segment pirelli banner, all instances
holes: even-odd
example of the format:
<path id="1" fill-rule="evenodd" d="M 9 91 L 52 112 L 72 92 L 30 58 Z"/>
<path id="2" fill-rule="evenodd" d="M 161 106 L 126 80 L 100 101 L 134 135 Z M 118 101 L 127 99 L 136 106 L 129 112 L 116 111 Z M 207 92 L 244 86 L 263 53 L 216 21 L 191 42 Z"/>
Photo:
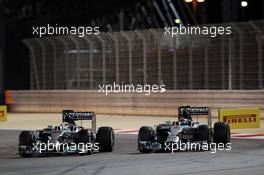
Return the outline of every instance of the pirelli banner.
<path id="1" fill-rule="evenodd" d="M 0 122 L 3 121 L 7 121 L 7 106 L 0 106 Z"/>
<path id="2" fill-rule="evenodd" d="M 241 108 L 239 109 L 219 109 L 219 115 L 220 121 L 227 122 L 228 122 L 231 128 L 234 129 L 253 128 L 259 128 L 260 126 L 260 109 L 258 108 Z"/>

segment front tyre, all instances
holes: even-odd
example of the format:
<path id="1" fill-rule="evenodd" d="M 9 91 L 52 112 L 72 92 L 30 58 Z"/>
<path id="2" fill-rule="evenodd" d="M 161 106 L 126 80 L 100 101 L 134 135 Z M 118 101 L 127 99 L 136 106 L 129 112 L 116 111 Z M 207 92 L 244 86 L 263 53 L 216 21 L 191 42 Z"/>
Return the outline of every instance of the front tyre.
<path id="1" fill-rule="evenodd" d="M 142 153 L 150 153 L 152 150 L 151 145 L 146 145 L 152 142 L 154 138 L 154 131 L 152 127 L 146 126 L 142 126 L 139 131 L 138 134 L 138 150 Z M 146 142 L 145 145 L 141 142 Z"/>
<path id="2" fill-rule="evenodd" d="M 209 145 L 211 140 L 210 137 L 210 130 L 208 126 L 209 125 L 199 125 L 198 127 L 198 131 L 197 140 L 200 141 L 207 141 L 207 142 Z"/>
<path id="3" fill-rule="evenodd" d="M 97 134 L 96 135 L 96 140 L 99 144 L 99 152 L 112 152 L 114 148 L 115 140 L 114 131 L 112 127 L 100 127 L 98 130 Z"/>
<path id="4" fill-rule="evenodd" d="M 93 140 L 92 136 L 93 138 L 92 134 L 89 134 L 89 131 L 86 129 L 82 129 L 84 130 L 80 130 L 78 133 L 78 138 L 77 143 L 80 143 L 84 145 L 84 149 L 83 147 L 84 152 L 81 151 L 82 150 L 78 150 L 82 152 L 80 152 L 80 155 L 84 155 L 86 154 L 90 155 L 93 154 L 93 148 L 89 147 L 90 148 L 86 148 L 87 144 L 93 144 Z M 89 150 L 86 150 L 87 149 Z"/>
<path id="5" fill-rule="evenodd" d="M 33 132 L 31 131 L 22 131 L 19 136 L 19 142 L 18 147 L 19 155 L 26 158 L 27 157 L 32 157 L 33 153 L 32 154 L 31 149 L 33 146 Z"/>

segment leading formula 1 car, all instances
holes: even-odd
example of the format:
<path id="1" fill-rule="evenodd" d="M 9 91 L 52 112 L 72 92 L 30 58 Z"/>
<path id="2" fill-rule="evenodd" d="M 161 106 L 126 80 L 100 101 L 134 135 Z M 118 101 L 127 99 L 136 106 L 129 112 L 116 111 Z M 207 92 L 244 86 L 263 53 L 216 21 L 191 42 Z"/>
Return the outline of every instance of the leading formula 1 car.
<path id="1" fill-rule="evenodd" d="M 147 126 L 142 126 L 138 133 L 138 150 L 143 153 L 149 153 L 155 150 L 160 151 L 166 151 L 169 145 L 175 145 L 173 144 L 181 145 L 180 143 L 190 144 L 192 143 L 197 144 L 207 143 L 208 145 L 211 144 L 212 140 L 217 144 L 221 143 L 226 145 L 226 144 L 230 143 L 230 128 L 228 123 L 220 122 L 215 122 L 213 129 L 211 126 L 211 116 L 208 107 L 198 107 L 182 106 L 178 108 L 178 122 L 169 122 L 162 124 L 157 125 L 153 127 Z M 202 124 L 197 121 L 193 121 L 192 115 L 200 115 L 208 115 L 208 124 Z M 181 151 L 180 146 L 176 148 Z"/>
<path id="2" fill-rule="evenodd" d="M 96 116 L 94 112 L 75 112 L 72 110 L 64 110 L 62 113 L 62 119 L 63 123 L 59 125 L 54 127 L 50 126 L 42 130 L 32 131 L 22 131 L 19 136 L 19 141 L 18 148 L 19 154 L 23 157 L 30 157 L 37 154 L 56 153 L 78 153 L 83 155 L 86 154 L 91 154 L 95 151 L 104 152 L 112 152 L 114 148 L 115 137 L 113 128 L 109 127 L 101 127 L 96 130 Z M 81 125 L 77 125 L 76 122 L 77 120 L 81 120 L 81 124 L 83 120 L 91 120 L 91 129 L 85 128 Z"/>

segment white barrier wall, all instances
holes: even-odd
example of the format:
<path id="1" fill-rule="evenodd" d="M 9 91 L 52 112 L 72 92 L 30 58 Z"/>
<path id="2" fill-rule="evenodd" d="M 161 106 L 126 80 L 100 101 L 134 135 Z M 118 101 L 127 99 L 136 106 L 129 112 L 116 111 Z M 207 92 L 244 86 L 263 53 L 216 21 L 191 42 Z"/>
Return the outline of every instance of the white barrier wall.
<path id="1" fill-rule="evenodd" d="M 264 109 L 264 90 L 236 90 L 230 91 L 222 90 L 177 90 L 167 91 L 164 93 L 152 93 L 151 95 L 147 96 L 142 93 L 110 93 L 106 95 L 97 91 L 85 90 L 20 90 L 16 91 L 6 91 L 6 100 L 10 112 L 60 112 L 64 109 L 70 109 L 82 111 L 95 111 L 96 113 L 107 114 L 135 115 L 164 116 L 173 116 L 177 115 L 177 108 L 182 105 L 199 106 L 207 106 L 211 108 L 213 112 L 213 117 L 217 117 L 217 109 L 222 108 L 258 107 L 261 109 L 261 116 L 263 119 Z"/>

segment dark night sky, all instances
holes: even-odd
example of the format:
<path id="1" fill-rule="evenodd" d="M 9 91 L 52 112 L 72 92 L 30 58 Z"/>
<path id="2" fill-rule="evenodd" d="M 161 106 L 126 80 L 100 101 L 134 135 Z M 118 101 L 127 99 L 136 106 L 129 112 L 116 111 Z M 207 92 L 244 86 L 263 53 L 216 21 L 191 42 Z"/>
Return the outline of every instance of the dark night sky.
<path id="1" fill-rule="evenodd" d="M 114 27 L 116 22 L 118 24 L 118 18 L 114 16 L 122 8 L 127 18 L 126 20 L 129 21 L 129 12 L 133 16 L 140 5 L 146 5 L 146 9 L 151 11 L 147 5 L 147 0 L 131 0 L 127 1 L 121 0 L 63 0 L 54 0 L 50 1 L 46 0 L 4 0 L 5 34 L 5 61 L 6 89 L 29 89 L 29 58 L 28 51 L 24 44 L 20 41 L 24 38 L 28 38 L 32 37 L 32 26 L 37 25 L 43 25 L 49 23 L 54 23 L 66 25 L 87 25 L 91 24 L 91 20 L 99 18 L 102 26 L 111 21 Z M 249 0 L 249 6 L 243 9 L 240 5 L 241 0 L 207 0 L 205 5 L 206 19 L 206 23 L 236 22 L 263 19 L 264 14 L 263 9 L 264 5 L 263 0 Z M 175 0 L 176 7 L 180 0 Z M 224 9 L 228 11 L 228 14 L 223 13 Z M 199 7 L 198 12 L 201 12 L 201 7 Z M 198 18 L 199 24 L 202 21 Z M 142 29 L 142 24 L 138 24 Z M 159 27 L 163 27 L 161 23 Z M 225 18 L 229 19 L 228 22 Z M 231 3 L 227 5 L 229 1 Z"/>

